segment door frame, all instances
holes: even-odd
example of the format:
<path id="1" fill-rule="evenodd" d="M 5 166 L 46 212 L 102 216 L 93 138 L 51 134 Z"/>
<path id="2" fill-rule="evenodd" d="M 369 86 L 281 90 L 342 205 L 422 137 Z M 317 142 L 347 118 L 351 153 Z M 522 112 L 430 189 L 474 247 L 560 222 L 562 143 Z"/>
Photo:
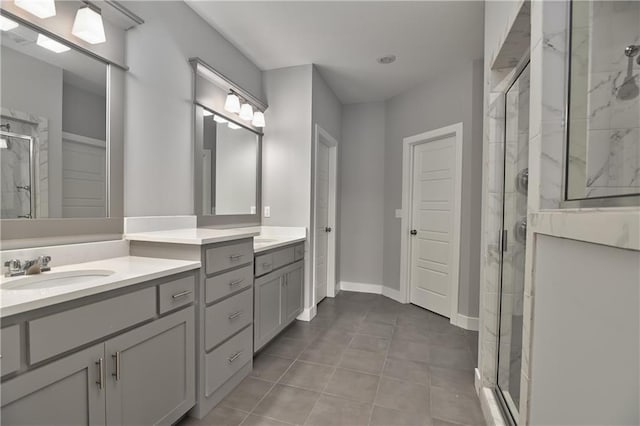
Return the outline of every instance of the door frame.
<path id="1" fill-rule="evenodd" d="M 454 189 L 455 193 L 453 210 L 454 216 L 454 227 L 452 239 L 454 246 L 454 255 L 451 261 L 450 302 L 450 323 L 456 325 L 460 324 L 458 309 L 459 277 L 461 226 L 462 176 L 463 122 L 454 124 L 408 137 L 403 138 L 402 198 L 401 235 L 400 292 L 402 299 L 405 303 L 410 303 L 411 251 L 411 241 L 409 234 L 411 223 L 412 208 L 414 148 L 419 145 L 441 139 L 447 136 L 455 136 L 455 163 L 456 167 Z"/>
<path id="2" fill-rule="evenodd" d="M 316 123 L 314 128 L 313 195 L 311 241 L 311 266 L 312 264 L 311 278 L 313 295 L 312 300 L 312 309 L 317 305 L 316 282 L 316 261 L 315 257 L 316 225 L 317 220 L 316 215 L 317 179 L 317 169 L 318 147 L 320 143 L 324 143 L 329 149 L 329 205 L 328 209 L 329 213 L 328 223 L 332 230 L 328 235 L 327 254 L 327 297 L 335 297 L 336 291 L 335 266 L 336 256 L 336 236 L 337 232 L 336 219 L 337 191 L 337 179 L 338 141 L 319 125 Z"/>

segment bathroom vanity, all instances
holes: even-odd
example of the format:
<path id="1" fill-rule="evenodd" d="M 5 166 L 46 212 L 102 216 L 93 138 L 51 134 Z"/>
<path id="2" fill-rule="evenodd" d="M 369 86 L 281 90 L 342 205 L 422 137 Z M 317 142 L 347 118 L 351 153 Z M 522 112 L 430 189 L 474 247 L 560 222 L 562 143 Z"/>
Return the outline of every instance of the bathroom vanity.
<path id="1" fill-rule="evenodd" d="M 30 284 L 19 284 L 31 277 L 20 277 L 4 281 L 2 291 L 1 365 L 2 375 L 2 420 L 4 424 L 155 424 L 171 424 L 185 414 L 195 403 L 195 318 L 194 295 L 197 279 L 198 262 L 123 257 L 78 265 L 87 272 L 110 270 L 112 274 L 87 281 L 83 284 L 47 288 L 46 280 Z M 58 267 L 59 274 L 72 267 Z"/>

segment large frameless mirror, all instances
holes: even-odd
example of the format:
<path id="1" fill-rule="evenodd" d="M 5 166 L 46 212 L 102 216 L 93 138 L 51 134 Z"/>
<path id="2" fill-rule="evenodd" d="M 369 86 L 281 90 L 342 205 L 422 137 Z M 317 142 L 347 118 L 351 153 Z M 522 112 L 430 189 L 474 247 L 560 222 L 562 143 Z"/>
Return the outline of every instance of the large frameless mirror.
<path id="1" fill-rule="evenodd" d="M 568 130 L 565 190 L 565 200 L 580 200 L 595 199 L 635 204 L 640 193 L 640 1 L 572 1 L 571 6 Z"/>
<path id="2" fill-rule="evenodd" d="M 107 89 L 108 65 L 23 25 L 3 17 L 3 29 L 1 39 L 0 141 L 1 203 L 0 214 L 2 219 L 59 218 L 106 218 L 109 210 L 107 161 L 109 157 L 107 138 Z"/>

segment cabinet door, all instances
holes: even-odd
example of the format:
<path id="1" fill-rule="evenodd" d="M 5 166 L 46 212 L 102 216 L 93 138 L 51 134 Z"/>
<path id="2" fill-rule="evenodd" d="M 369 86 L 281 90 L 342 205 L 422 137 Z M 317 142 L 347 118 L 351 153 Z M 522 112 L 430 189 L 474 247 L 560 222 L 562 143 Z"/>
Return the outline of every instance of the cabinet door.
<path id="1" fill-rule="evenodd" d="M 294 320 L 302 311 L 303 307 L 303 297 L 304 267 L 301 261 L 298 267 L 286 273 L 285 278 L 285 287 L 286 301 L 285 305 L 286 309 L 286 319 L 285 323 L 287 324 Z"/>
<path id="2" fill-rule="evenodd" d="M 283 296 L 282 292 L 283 284 L 283 275 L 275 273 L 273 273 L 260 278 L 255 281 L 254 306 L 254 352 L 259 349 L 280 331 L 282 325 L 284 320 L 283 309 Z"/>
<path id="3" fill-rule="evenodd" d="M 172 424 L 191 408 L 195 403 L 195 334 L 194 330 L 195 312 L 192 306 L 116 337 L 105 343 L 105 352 L 108 359 L 107 380 L 107 425 L 141 425 Z"/>
<path id="4" fill-rule="evenodd" d="M 99 344 L 34 370 L 2 383 L 2 425 L 105 425 L 105 375 L 104 344 Z"/>

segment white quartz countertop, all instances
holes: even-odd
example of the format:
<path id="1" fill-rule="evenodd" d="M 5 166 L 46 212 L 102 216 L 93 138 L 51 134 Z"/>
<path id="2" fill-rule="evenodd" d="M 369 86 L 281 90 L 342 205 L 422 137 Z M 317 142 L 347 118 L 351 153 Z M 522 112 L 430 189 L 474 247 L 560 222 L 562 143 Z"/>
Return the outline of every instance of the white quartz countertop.
<path id="1" fill-rule="evenodd" d="M 258 253 L 277 248 L 300 242 L 305 241 L 306 237 L 304 236 L 282 236 L 272 235 L 264 236 L 260 236 L 254 237 L 254 253 Z"/>
<path id="2" fill-rule="evenodd" d="M 253 237 L 259 235 L 259 231 L 254 227 L 246 228 L 220 229 L 202 228 L 190 228 L 148 232 L 134 233 L 126 234 L 125 239 L 132 241 L 140 241 L 181 244 L 200 245 Z"/>
<path id="3" fill-rule="evenodd" d="M 54 266 L 51 271 L 28 277 L 43 277 L 49 274 L 58 274 L 62 272 L 77 271 L 85 271 L 89 273 L 93 271 L 113 271 L 112 275 L 93 277 L 82 282 L 66 284 L 61 279 L 56 287 L 40 285 L 40 288 L 20 289 L 17 282 L 26 277 L 2 278 L 0 282 L 0 317 L 4 317 L 100 293 L 199 268 L 201 264 L 197 261 L 192 261 L 125 256 L 96 261 L 56 267 Z"/>

